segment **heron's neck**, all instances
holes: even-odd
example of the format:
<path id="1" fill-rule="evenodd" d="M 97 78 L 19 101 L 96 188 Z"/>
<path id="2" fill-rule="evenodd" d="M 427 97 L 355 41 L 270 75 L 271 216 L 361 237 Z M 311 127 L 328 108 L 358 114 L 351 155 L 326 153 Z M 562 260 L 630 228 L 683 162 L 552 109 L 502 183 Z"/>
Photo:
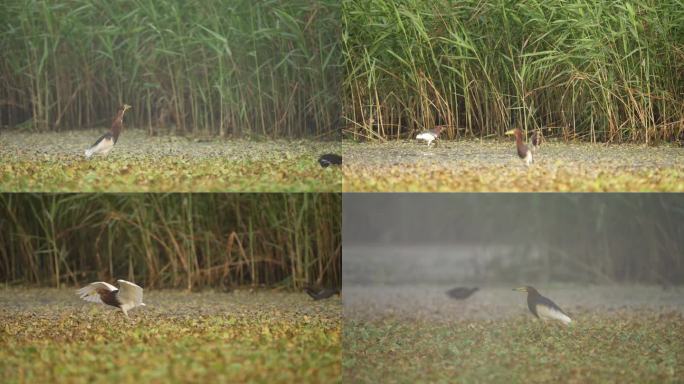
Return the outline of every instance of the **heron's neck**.
<path id="1" fill-rule="evenodd" d="M 519 147 L 521 145 L 523 141 L 522 140 L 522 134 L 516 134 L 516 143 Z"/>
<path id="2" fill-rule="evenodd" d="M 122 123 L 125 111 L 125 109 L 121 109 L 117 114 L 117 115 L 112 124 L 111 130 L 114 137 L 114 141 L 116 142 L 121 131 L 122 127 Z"/>

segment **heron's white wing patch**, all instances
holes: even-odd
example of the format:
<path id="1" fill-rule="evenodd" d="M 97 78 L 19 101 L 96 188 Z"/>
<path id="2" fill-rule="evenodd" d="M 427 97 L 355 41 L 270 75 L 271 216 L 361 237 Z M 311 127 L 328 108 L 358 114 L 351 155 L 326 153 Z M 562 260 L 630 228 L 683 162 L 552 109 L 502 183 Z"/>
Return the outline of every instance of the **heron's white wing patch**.
<path id="1" fill-rule="evenodd" d="M 103 303 L 97 291 L 103 289 L 110 291 L 115 291 L 118 289 L 112 285 L 105 282 L 94 282 L 76 291 L 80 298 L 86 301 L 99 303 Z"/>
<path id="2" fill-rule="evenodd" d="M 143 289 L 139 286 L 133 283 L 123 280 L 116 280 L 119 284 L 119 291 L 117 295 L 118 300 L 124 305 L 130 306 L 132 308 L 136 306 L 144 305 L 143 301 Z"/>
<path id="3" fill-rule="evenodd" d="M 90 157 L 94 154 L 107 154 L 111 150 L 114 145 L 113 139 L 109 137 L 105 137 L 86 151 L 86 157 Z"/>
<path id="4" fill-rule="evenodd" d="M 567 325 L 571 323 L 572 321 L 568 316 L 561 312 L 553 308 L 549 307 L 545 305 L 537 305 L 536 307 L 537 313 L 540 318 L 544 320 L 555 320 L 560 321 Z"/>
<path id="5" fill-rule="evenodd" d="M 435 139 L 435 135 L 429 132 L 425 132 L 418 134 L 416 137 L 416 139 L 428 141 L 431 141 Z"/>

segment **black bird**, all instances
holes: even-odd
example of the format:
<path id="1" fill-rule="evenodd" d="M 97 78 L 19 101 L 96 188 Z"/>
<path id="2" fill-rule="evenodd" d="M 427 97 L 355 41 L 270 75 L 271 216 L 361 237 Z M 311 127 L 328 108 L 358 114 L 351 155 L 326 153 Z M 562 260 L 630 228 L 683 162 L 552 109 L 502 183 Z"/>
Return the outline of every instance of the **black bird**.
<path id="1" fill-rule="evenodd" d="M 328 288 L 317 289 L 312 287 L 305 287 L 304 289 L 307 294 L 315 301 L 329 298 L 336 294 L 339 294 L 339 290 L 332 289 Z"/>
<path id="2" fill-rule="evenodd" d="M 339 155 L 331 153 L 327 153 L 329 154 L 324 154 L 319 157 L 318 161 L 321 166 L 321 167 L 326 168 L 332 165 L 337 166 L 343 165 L 342 164 L 342 157 Z"/>
<path id="3" fill-rule="evenodd" d="M 110 131 L 106 133 L 96 140 L 96 142 L 89 148 L 85 152 L 85 157 L 88 159 L 95 154 L 99 154 L 106 156 L 111 150 L 117 141 L 123 126 L 123 118 L 126 111 L 132 107 L 130 105 L 124 104 L 119 109 L 112 123 Z"/>
<path id="4" fill-rule="evenodd" d="M 522 136 L 522 132 L 519 128 L 515 128 L 504 133 L 507 135 L 514 135 L 516 140 L 516 144 L 518 156 L 525 161 L 526 165 L 529 166 L 533 162 L 532 153 L 527 146 L 523 142 Z"/>
<path id="5" fill-rule="evenodd" d="M 514 288 L 513 291 L 527 292 L 527 303 L 529 309 L 535 317 L 545 321 L 548 320 L 556 320 L 568 325 L 572 322 L 572 319 L 557 305 L 549 299 L 541 295 L 534 287 L 528 286 L 518 288 Z"/>
<path id="6" fill-rule="evenodd" d="M 469 297 L 474 293 L 480 289 L 477 287 L 470 288 L 464 287 L 457 287 L 447 291 L 446 294 L 453 299 L 459 300 L 463 300 L 468 298 Z"/>

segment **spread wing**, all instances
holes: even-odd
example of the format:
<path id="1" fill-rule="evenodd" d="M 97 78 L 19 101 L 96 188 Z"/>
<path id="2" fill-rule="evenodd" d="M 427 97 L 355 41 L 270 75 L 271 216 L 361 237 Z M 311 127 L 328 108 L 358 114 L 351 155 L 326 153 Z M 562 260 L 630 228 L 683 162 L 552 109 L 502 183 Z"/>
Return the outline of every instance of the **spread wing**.
<path id="1" fill-rule="evenodd" d="M 100 297 L 99 292 L 101 290 L 112 291 L 117 291 L 117 288 L 112 285 L 105 282 L 94 282 L 76 291 L 80 298 L 86 301 L 99 303 L 103 303 Z"/>
<path id="2" fill-rule="evenodd" d="M 131 303 L 136 306 L 143 305 L 143 289 L 139 286 L 133 283 L 123 280 L 116 280 L 119 284 L 119 291 L 117 295 L 118 300 L 122 303 Z"/>

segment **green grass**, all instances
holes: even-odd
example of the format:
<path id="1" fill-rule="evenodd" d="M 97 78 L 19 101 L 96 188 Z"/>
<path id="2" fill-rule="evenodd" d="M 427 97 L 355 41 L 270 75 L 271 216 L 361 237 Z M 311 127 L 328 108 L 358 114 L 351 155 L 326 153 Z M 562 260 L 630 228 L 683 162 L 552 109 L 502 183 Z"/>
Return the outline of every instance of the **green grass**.
<path id="1" fill-rule="evenodd" d="M 343 154 L 345 161 L 343 168 L 344 192 L 403 191 L 444 192 L 450 191 L 515 192 L 614 192 L 657 191 L 684 192 L 684 153 L 681 148 L 670 146 L 648 147 L 630 144 L 608 145 L 585 143 L 564 143 L 553 141 L 544 143 L 535 157 L 535 163 L 528 169 L 517 156 L 514 143 L 509 140 L 468 140 L 450 141 L 442 140 L 438 146 L 428 149 L 424 143 L 394 141 L 382 143 L 356 143 L 349 141 L 343 142 Z"/>
<path id="2" fill-rule="evenodd" d="M 86 161 L 82 153 L 102 132 L 93 130 L 54 133 L 28 134 L 12 131 L 0 136 L 0 191 L 79 192 L 146 192 L 237 191 L 260 192 L 332 192 L 341 190 L 342 174 L 338 168 L 322 169 L 316 160 L 322 153 L 339 151 L 339 143 L 309 140 L 277 140 L 269 141 L 247 140 L 196 139 L 174 136 L 148 136 L 141 130 L 125 130 L 115 147 L 106 158 L 98 157 Z"/>
<path id="3" fill-rule="evenodd" d="M 313 302 L 304 294 L 238 291 L 231 293 L 183 293 L 176 291 L 155 291 L 144 297 L 147 306 L 130 311 L 131 321 L 101 305 L 80 301 L 71 291 L 0 289 L 2 301 L 0 340 L 0 381 L 5 383 L 44 382 L 90 383 L 95 382 L 117 382 L 124 383 L 153 382 L 339 382 L 341 377 L 340 319 L 341 303 L 337 298 L 322 302 Z"/>
<path id="4" fill-rule="evenodd" d="M 567 382 L 571 383 L 600 382 L 676 383 L 684 380 L 684 316 L 678 312 L 654 312 L 622 310 L 609 313 L 583 313 L 576 316 L 575 323 L 569 327 L 556 324 L 543 324 L 527 316 L 496 320 L 460 320 L 451 322 L 415 321 L 411 322 L 390 317 L 366 321 L 345 319 L 343 335 L 343 376 L 345 382 L 366 383 L 460 382 L 465 383 L 485 382 L 494 383 Z"/>

